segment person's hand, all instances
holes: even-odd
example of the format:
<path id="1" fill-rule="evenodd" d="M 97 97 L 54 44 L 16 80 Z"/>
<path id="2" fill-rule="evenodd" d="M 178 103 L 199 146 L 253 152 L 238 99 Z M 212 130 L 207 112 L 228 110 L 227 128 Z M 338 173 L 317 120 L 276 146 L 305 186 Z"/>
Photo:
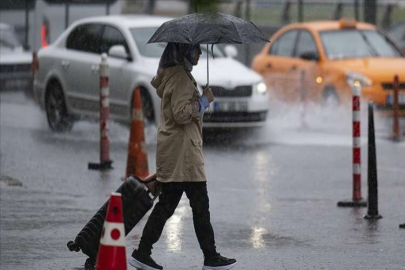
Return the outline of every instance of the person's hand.
<path id="1" fill-rule="evenodd" d="M 204 94 L 207 98 L 210 104 L 213 100 L 214 102 L 214 96 L 210 87 L 206 87 L 203 92 L 203 96 Z"/>

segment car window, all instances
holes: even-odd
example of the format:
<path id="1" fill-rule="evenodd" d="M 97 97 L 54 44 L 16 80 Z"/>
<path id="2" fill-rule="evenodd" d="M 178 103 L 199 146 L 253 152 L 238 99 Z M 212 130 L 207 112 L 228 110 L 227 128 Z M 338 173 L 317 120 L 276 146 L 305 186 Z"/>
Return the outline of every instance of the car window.
<path id="1" fill-rule="evenodd" d="M 66 46 L 69 49 L 87 52 L 95 53 L 100 54 L 101 35 L 102 25 L 98 24 L 83 24 L 85 25 L 80 25 L 75 28 L 69 35 L 67 39 Z"/>
<path id="2" fill-rule="evenodd" d="M 140 54 L 146 57 L 155 58 L 159 58 L 161 57 L 166 46 L 166 43 L 152 43 L 146 44 L 149 40 L 157 30 L 157 27 L 146 27 L 144 28 L 134 28 L 130 29 L 133 38 L 139 50 Z M 215 58 L 220 57 L 225 57 L 221 46 L 219 44 L 214 46 L 214 54 Z M 202 54 L 199 58 L 206 58 L 207 56 L 206 44 L 201 44 Z M 209 47 L 209 54 L 212 58 L 211 48 L 211 44 Z"/>
<path id="3" fill-rule="evenodd" d="M 296 57 L 300 57 L 305 54 L 311 53 L 317 56 L 318 54 L 316 44 L 310 32 L 303 30 L 301 30 L 299 35 L 297 44 Z"/>
<path id="4" fill-rule="evenodd" d="M 363 31 L 364 35 L 365 36 L 367 41 L 376 53 L 378 55 L 376 56 L 394 57 L 399 55 L 397 51 L 391 42 L 390 42 L 380 33 L 376 31 Z"/>
<path id="5" fill-rule="evenodd" d="M 0 48 L 6 48 L 13 49 L 17 47 L 20 47 L 21 45 L 15 33 L 12 29 L 13 28 L 0 28 Z"/>
<path id="6" fill-rule="evenodd" d="M 374 30 L 363 30 L 351 29 L 349 30 L 325 31 L 320 33 L 327 57 L 332 60 L 335 59 L 353 58 L 372 57 L 387 57 L 400 56 L 400 52 L 382 35 L 378 32 Z"/>
<path id="7" fill-rule="evenodd" d="M 108 53 L 109 50 L 112 46 L 117 45 L 123 45 L 125 48 L 127 53 L 129 54 L 129 49 L 126 41 L 122 33 L 117 29 L 113 27 L 109 26 L 105 26 L 102 37 L 101 52 L 102 52 Z"/>
<path id="8" fill-rule="evenodd" d="M 282 56 L 291 57 L 294 55 L 295 44 L 298 32 L 297 30 L 292 30 L 285 33 L 278 38 L 272 47 L 270 53 L 274 55 Z"/>

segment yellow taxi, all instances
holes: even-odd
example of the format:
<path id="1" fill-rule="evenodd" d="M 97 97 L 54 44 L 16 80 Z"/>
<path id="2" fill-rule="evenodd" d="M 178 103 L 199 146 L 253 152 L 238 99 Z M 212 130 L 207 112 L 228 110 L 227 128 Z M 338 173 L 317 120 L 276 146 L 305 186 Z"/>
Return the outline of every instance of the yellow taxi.
<path id="1" fill-rule="evenodd" d="M 373 102 L 381 109 L 390 112 L 392 108 L 393 98 L 393 83 L 395 74 L 399 76 L 400 86 L 399 98 L 400 108 L 400 115 L 405 116 L 405 58 L 393 41 L 371 24 L 361 23 L 351 19 L 342 19 L 338 21 L 322 21 L 291 24 L 282 28 L 274 34 L 271 40 L 253 60 L 252 68 L 263 76 L 273 98 L 285 101 L 300 101 L 304 99 L 322 102 L 331 100 L 337 103 L 349 103 L 351 95 L 351 87 L 360 83 L 362 97 Z"/>

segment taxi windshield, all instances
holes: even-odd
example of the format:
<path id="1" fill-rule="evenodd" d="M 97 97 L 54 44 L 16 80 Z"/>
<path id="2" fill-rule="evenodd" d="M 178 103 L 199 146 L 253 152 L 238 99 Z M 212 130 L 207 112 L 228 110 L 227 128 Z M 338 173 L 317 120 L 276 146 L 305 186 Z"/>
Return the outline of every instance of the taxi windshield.
<path id="1" fill-rule="evenodd" d="M 156 43 L 146 44 L 149 40 L 156 31 L 158 27 L 147 27 L 143 28 L 134 28 L 130 29 L 132 36 L 133 37 L 141 55 L 147 57 L 156 58 L 160 58 L 166 46 L 166 43 Z M 225 57 L 220 46 L 214 46 L 214 58 L 221 57 Z M 206 45 L 201 44 L 202 54 L 199 58 L 206 58 L 207 54 Z M 212 57 L 211 50 L 211 44 L 209 50 L 210 57 Z"/>
<path id="2" fill-rule="evenodd" d="M 350 58 L 379 57 L 397 57 L 401 56 L 400 52 L 395 48 L 393 44 L 380 33 L 374 30 L 369 30 L 347 29 L 349 30 L 327 31 L 322 31 L 320 34 L 325 50 L 326 55 L 328 59 L 332 60 Z"/>

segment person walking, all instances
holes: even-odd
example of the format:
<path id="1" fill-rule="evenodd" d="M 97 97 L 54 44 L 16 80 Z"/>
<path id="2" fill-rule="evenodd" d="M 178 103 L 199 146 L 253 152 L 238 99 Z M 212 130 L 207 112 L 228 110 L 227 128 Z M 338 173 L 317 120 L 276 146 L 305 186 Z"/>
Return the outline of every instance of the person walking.
<path id="1" fill-rule="evenodd" d="M 151 83 L 156 89 L 157 93 L 161 100 L 160 124 L 157 132 L 156 173 L 156 179 L 162 184 L 159 201 L 154 208 L 144 228 L 138 249 L 134 250 L 128 261 L 131 266 L 146 270 L 164 269 L 151 258 L 152 246 L 157 242 L 161 235 L 166 222 L 173 214 L 184 192 L 188 197 L 192 210 L 195 233 L 204 256 L 204 263 L 203 270 L 227 270 L 236 265 L 236 260 L 224 257 L 217 253 L 215 244 L 214 233 L 210 220 L 209 203 L 202 147 L 202 118 L 205 110 L 214 99 L 211 89 L 207 86 L 201 96 L 198 90 L 196 82 L 191 73 L 193 66 L 197 65 L 201 54 L 200 45 L 194 45 L 179 43 L 168 43 L 161 57 L 157 74 Z"/>

